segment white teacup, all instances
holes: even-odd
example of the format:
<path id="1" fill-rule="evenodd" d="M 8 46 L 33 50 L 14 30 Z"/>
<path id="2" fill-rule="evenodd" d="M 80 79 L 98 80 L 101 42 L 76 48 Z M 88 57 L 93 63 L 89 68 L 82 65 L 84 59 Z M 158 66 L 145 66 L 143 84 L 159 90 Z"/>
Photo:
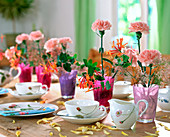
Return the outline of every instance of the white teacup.
<path id="1" fill-rule="evenodd" d="M 103 106 L 99 106 L 99 102 L 98 101 L 88 100 L 69 100 L 71 101 L 66 101 L 65 104 L 66 109 L 70 117 L 71 116 L 75 116 L 80 115 L 84 117 L 89 117 L 93 116 L 94 113 L 99 109 L 104 110 L 102 111 L 106 111 L 106 108 Z"/>
<path id="2" fill-rule="evenodd" d="M 47 91 L 48 89 L 47 85 L 42 85 L 42 83 L 36 82 L 25 82 L 21 83 L 17 83 L 15 84 L 16 90 L 18 94 L 26 94 L 30 93 L 35 94 L 40 93 L 42 91 Z"/>

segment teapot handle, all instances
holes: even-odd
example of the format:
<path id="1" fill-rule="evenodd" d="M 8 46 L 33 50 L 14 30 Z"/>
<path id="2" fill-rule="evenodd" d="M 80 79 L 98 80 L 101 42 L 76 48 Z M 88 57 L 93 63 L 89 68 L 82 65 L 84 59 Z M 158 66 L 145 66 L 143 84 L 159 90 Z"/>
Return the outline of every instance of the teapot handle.
<path id="1" fill-rule="evenodd" d="M 21 73 L 21 68 L 17 67 L 18 72 L 17 75 L 12 78 L 15 79 L 19 77 Z M 12 72 L 14 68 L 10 68 L 10 71 L 9 72 L 12 77 Z"/>
<path id="2" fill-rule="evenodd" d="M 148 102 L 147 101 L 143 99 L 144 100 L 139 100 L 137 103 L 137 107 L 139 108 L 139 104 L 140 102 L 144 102 L 146 106 L 143 112 L 140 112 L 142 113 L 138 116 L 140 117 L 145 113 L 148 108 Z M 139 110 L 140 109 L 138 109 L 138 110 Z"/>

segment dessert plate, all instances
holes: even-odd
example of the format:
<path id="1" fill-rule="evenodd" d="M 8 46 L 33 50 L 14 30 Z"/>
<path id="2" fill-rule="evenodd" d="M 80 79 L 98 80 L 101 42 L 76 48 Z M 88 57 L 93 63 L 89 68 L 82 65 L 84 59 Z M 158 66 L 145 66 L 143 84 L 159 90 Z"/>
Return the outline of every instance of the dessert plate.
<path id="1" fill-rule="evenodd" d="M 14 102 L 12 103 L 1 104 L 0 107 L 0 115 L 6 116 L 19 117 L 26 117 L 42 115 L 53 113 L 53 112 L 58 110 L 58 106 L 51 104 L 46 104 L 48 103 L 43 104 L 32 102 Z"/>
<path id="2" fill-rule="evenodd" d="M 9 93 L 15 97 L 20 99 L 21 100 L 32 100 L 41 98 L 43 95 L 47 93 L 48 92 L 44 90 L 38 93 L 31 94 L 33 93 L 29 94 L 19 94 L 15 91 L 10 90 Z"/>
<path id="3" fill-rule="evenodd" d="M 102 110 L 97 110 L 97 111 L 92 117 L 88 118 L 81 118 L 73 117 L 69 116 L 66 110 L 62 110 L 58 112 L 57 115 L 64 115 L 59 117 L 63 118 L 66 122 L 67 121 L 75 124 L 89 124 L 99 121 L 103 119 L 107 116 L 107 112 Z"/>

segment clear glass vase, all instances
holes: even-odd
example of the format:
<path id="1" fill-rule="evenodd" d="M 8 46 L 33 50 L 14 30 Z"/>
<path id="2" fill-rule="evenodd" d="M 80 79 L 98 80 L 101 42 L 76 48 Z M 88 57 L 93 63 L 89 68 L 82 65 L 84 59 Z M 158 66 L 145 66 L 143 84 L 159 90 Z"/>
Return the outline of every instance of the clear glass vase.
<path id="1" fill-rule="evenodd" d="M 43 85 L 47 85 L 48 88 L 50 88 L 51 84 L 51 73 L 45 74 L 44 73 L 44 68 L 41 66 L 36 66 L 35 69 L 37 77 L 37 82 L 39 82 L 43 84 Z"/>
<path id="2" fill-rule="evenodd" d="M 112 99 L 113 91 L 114 82 L 114 78 L 111 77 L 111 76 L 107 76 L 106 75 L 105 80 L 102 81 L 96 80 L 94 84 L 94 88 L 93 90 L 94 96 L 94 100 L 99 102 L 99 104 L 105 106 L 105 107 L 109 107 L 109 103 L 108 100 Z M 112 87 L 108 90 L 107 91 L 106 86 L 103 87 L 105 88 L 103 89 L 102 90 L 101 81 L 102 83 L 103 81 L 105 86 L 106 84 L 106 83 L 108 80 L 111 86 Z"/>
<path id="3" fill-rule="evenodd" d="M 26 65 L 23 63 L 19 64 L 18 67 L 20 67 L 21 71 L 21 73 L 19 77 L 19 81 L 22 82 L 31 82 L 32 78 L 33 67 L 30 67 L 30 64 Z"/>
<path id="4" fill-rule="evenodd" d="M 144 87 L 140 85 L 134 85 L 133 88 L 134 100 L 135 104 L 140 100 L 144 99 L 148 102 L 149 106 L 148 104 L 148 109 L 146 111 L 142 116 L 138 118 L 138 122 L 146 123 L 150 123 L 155 121 L 154 120 L 156 112 L 157 102 L 159 87 L 158 85 L 154 85 L 153 87 Z M 139 105 L 139 115 L 145 108 L 145 103 L 141 102 Z"/>
<path id="5" fill-rule="evenodd" d="M 76 81 L 77 70 L 72 70 L 71 72 L 67 72 L 62 74 L 61 75 L 59 79 L 60 84 L 61 94 L 64 99 L 73 98 L 74 98 L 75 93 L 75 89 Z"/>

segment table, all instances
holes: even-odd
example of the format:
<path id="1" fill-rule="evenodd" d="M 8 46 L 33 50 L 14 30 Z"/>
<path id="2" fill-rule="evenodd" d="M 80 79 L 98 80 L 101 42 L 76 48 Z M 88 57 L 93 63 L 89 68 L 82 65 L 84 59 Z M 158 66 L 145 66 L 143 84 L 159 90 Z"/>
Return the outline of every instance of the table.
<path id="1" fill-rule="evenodd" d="M 47 115 L 32 117 L 17 118 L 7 117 L 0 116 L 0 134 L 4 135 L 6 137 L 15 137 L 16 128 L 21 127 L 20 132 L 21 130 L 21 137 L 50 137 L 49 133 L 52 131 L 54 133 L 53 137 L 54 136 L 58 137 L 59 132 L 57 130 L 53 129 L 48 125 L 50 124 L 43 124 L 37 125 L 37 121 L 45 117 L 50 117 L 54 116 L 53 114 L 49 114 Z M 164 126 L 160 126 L 159 123 L 161 123 L 169 127 L 170 129 L 170 113 L 166 113 L 161 111 L 157 107 L 156 119 L 154 123 L 144 124 L 138 123 L 138 122 L 133 126 L 131 130 L 127 130 L 123 131 L 128 134 L 129 136 L 130 137 L 137 137 L 146 136 L 148 135 L 144 132 L 146 131 L 151 133 L 155 133 L 156 130 L 160 131 L 159 132 L 159 136 L 170 137 L 170 131 L 164 130 Z M 105 135 L 102 131 L 98 132 L 94 132 L 94 135 L 74 135 L 76 134 L 70 132 L 70 130 L 74 130 L 79 127 L 82 126 L 92 126 L 90 125 L 82 125 L 72 124 L 63 120 L 63 119 L 57 116 L 56 117 L 53 121 L 53 122 L 57 122 L 61 124 L 61 131 L 60 133 L 68 137 L 101 137 L 122 137 L 125 135 L 122 135 L 121 130 L 115 131 L 105 129 L 111 133 L 110 135 Z M 52 83 L 50 91 L 41 99 L 46 101 L 48 103 L 57 104 L 57 101 L 65 100 L 61 98 L 60 89 L 59 83 Z M 78 88 L 80 87 L 76 87 L 76 94 L 75 98 L 78 99 L 93 99 L 93 93 L 91 92 L 86 93 L 81 89 Z M 4 103 L 15 102 L 22 102 L 22 100 L 19 100 L 14 97 L 8 93 L 7 95 L 1 96 L 0 97 L 0 104 Z M 109 113 L 108 116 L 102 121 L 101 122 L 105 124 L 110 126 L 115 125 L 113 124 Z M 14 87 L 15 83 L 19 80 L 15 80 L 13 81 L 4 87 L 6 88 L 10 88 L 14 89 Z M 65 109 L 63 105 L 59 105 L 59 110 Z M 12 122 L 14 119 L 16 122 L 14 125 Z M 127 99 L 125 100 L 131 101 L 131 99 Z M 155 127 L 156 125 L 157 129 L 153 128 L 153 127 Z M 41 100 L 37 100 L 38 102 L 41 101 Z"/>

